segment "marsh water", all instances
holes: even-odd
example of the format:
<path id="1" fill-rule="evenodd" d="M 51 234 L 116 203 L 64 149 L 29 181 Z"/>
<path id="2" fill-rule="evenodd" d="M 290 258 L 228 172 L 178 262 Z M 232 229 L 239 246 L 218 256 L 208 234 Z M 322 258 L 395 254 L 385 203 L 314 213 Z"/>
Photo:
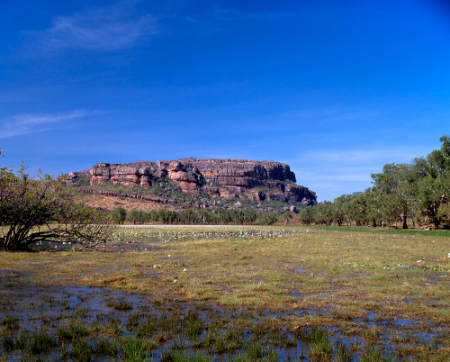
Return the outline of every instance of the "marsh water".
<path id="1" fill-rule="evenodd" d="M 252 308 L 223 308 L 211 303 L 187 303 L 180 299 L 155 299 L 148 295 L 103 287 L 68 285 L 55 281 L 47 285 L 35 284 L 31 273 L 20 273 L 7 269 L 0 269 L 0 318 L 2 341 L 0 357 L 8 361 L 28 361 L 34 360 L 61 361 L 65 360 L 84 361 L 161 361 L 234 360 L 238 361 L 264 360 L 273 361 L 330 360 L 348 361 L 371 360 L 393 360 L 396 351 L 411 344 L 411 340 L 429 350 L 447 347 L 441 336 L 448 334 L 448 326 L 435 326 L 430 323 L 399 318 L 388 320 L 379 318 L 374 312 L 364 318 L 351 320 L 354 327 L 363 326 L 367 329 L 366 335 L 353 335 L 351 330 L 344 330 L 334 327 L 311 328 L 307 325 L 286 327 L 285 321 L 294 316 L 299 317 L 328 314 L 345 319 L 350 317 L 328 310 L 276 310 Z M 301 293 L 293 294 L 297 298 L 304 297 Z"/>
<path id="2" fill-rule="evenodd" d="M 424 237 L 419 242 L 388 235 L 380 243 L 378 235 L 311 232 L 307 229 L 249 227 L 245 228 L 211 227 L 122 228 L 108 242 L 86 250 L 74 244 L 59 244 L 52 240 L 34 245 L 36 253 L 0 255 L 0 361 L 261 361 L 441 361 L 450 356 L 450 343 L 448 319 L 449 265 L 441 256 L 446 252 L 446 240 L 437 243 Z M 416 257 L 409 258 L 417 250 L 428 263 L 418 263 Z"/>

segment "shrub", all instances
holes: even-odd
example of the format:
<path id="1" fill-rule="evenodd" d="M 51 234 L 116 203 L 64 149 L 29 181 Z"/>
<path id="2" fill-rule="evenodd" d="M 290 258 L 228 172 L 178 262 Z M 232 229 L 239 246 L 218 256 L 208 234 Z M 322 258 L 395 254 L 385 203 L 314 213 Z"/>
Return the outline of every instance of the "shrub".
<path id="1" fill-rule="evenodd" d="M 113 222 L 116 224 L 123 224 L 126 219 L 126 216 L 127 214 L 125 209 L 121 207 L 120 207 L 116 209 L 115 209 L 112 215 Z"/>

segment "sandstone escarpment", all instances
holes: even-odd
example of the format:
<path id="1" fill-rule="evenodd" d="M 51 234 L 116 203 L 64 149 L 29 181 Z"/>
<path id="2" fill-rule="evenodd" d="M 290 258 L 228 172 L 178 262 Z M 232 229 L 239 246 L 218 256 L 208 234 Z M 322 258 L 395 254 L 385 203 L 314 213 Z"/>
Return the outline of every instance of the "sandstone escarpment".
<path id="1" fill-rule="evenodd" d="M 148 190 L 157 187 L 162 186 L 164 182 L 170 182 L 173 188 L 191 195 L 198 195 L 205 194 L 210 196 L 228 199 L 245 198 L 258 201 L 273 200 L 291 203 L 300 202 L 306 205 L 312 205 L 316 203 L 316 194 L 303 186 L 295 185 L 296 177 L 287 164 L 271 161 L 263 161 L 216 159 L 183 159 L 152 162 L 145 161 L 123 164 L 96 163 L 90 170 L 90 185 L 101 185 L 110 181 L 116 185 L 139 185 Z M 70 173 L 69 182 L 76 186 L 78 173 Z"/>
<path id="2" fill-rule="evenodd" d="M 156 170 L 153 162 L 135 162 L 137 163 L 123 164 L 96 163 L 90 171 L 91 175 L 92 175 L 90 183 L 92 185 L 96 185 L 104 183 L 110 180 L 112 180 L 114 184 L 118 183 L 127 185 L 138 184 L 144 187 L 149 187 L 152 174 L 152 172 Z"/>
<path id="3" fill-rule="evenodd" d="M 166 161 L 157 161 L 157 167 L 162 168 L 167 168 L 170 170 L 175 167 L 177 171 L 186 170 L 191 170 L 196 174 L 200 174 L 205 180 L 216 183 L 220 185 L 246 188 L 250 188 L 263 185 L 261 181 L 272 179 L 282 181 L 288 180 L 295 182 L 295 174 L 290 171 L 290 167 L 286 164 L 270 161 L 231 160 L 213 159 L 202 159 L 200 160 Z"/>

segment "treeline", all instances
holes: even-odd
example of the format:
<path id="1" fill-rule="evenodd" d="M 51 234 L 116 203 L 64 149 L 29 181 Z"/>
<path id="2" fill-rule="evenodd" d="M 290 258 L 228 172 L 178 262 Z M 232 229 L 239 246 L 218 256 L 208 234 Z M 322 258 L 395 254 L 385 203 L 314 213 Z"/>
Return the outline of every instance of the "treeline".
<path id="1" fill-rule="evenodd" d="M 188 209 L 179 211 L 172 211 L 163 209 L 157 210 L 152 210 L 148 212 L 136 209 L 131 210 L 127 212 L 124 208 L 118 208 L 112 212 L 112 218 L 115 224 L 121 224 L 127 221 L 136 224 L 152 223 L 175 224 L 237 224 L 241 225 L 246 224 L 272 225 L 279 220 L 278 214 L 270 212 L 257 212 L 254 210 L 230 210 L 222 209 L 215 212 L 211 212 L 203 209 L 197 210 Z"/>
<path id="2" fill-rule="evenodd" d="M 416 158 L 411 163 L 397 164 L 386 164 L 383 168 L 383 172 L 371 175 L 373 186 L 364 192 L 343 195 L 330 202 L 325 201 L 313 207 L 307 207 L 300 212 L 300 219 L 303 224 L 336 225 L 369 225 L 374 227 L 392 225 L 396 227 L 400 224 L 404 229 L 408 228 L 408 223 L 415 225 L 433 224 L 436 228 L 440 227 L 449 228 L 450 224 L 450 137 L 444 136 L 440 138 L 442 144 L 441 148 L 432 152 L 426 157 Z"/>

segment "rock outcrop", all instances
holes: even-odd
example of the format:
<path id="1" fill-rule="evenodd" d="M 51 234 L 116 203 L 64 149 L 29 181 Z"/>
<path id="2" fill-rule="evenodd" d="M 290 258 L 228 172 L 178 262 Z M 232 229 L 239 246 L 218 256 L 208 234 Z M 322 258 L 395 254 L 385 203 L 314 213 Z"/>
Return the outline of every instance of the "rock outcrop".
<path id="1" fill-rule="evenodd" d="M 300 202 L 306 205 L 313 205 L 317 203 L 315 193 L 306 187 L 297 185 L 295 175 L 287 164 L 271 161 L 231 160 L 220 159 L 184 159 L 178 160 L 159 161 L 155 162 L 145 161 L 123 164 L 96 163 L 90 170 L 90 185 L 100 185 L 111 180 L 113 184 L 134 185 L 139 185 L 146 189 L 150 189 L 156 185 L 162 186 L 167 181 L 171 183 L 173 187 L 192 195 L 206 194 L 213 197 L 219 197 L 227 199 L 248 198 L 260 202 L 266 200 L 275 200 L 289 203 Z M 83 173 L 70 173 L 68 184 L 77 185 L 77 175 Z M 83 172 L 84 178 L 87 172 Z"/>
<path id="2" fill-rule="evenodd" d="M 90 171 L 91 175 L 92 175 L 90 183 L 92 185 L 96 185 L 101 184 L 107 181 L 112 180 L 114 184 L 118 183 L 127 185 L 138 184 L 146 188 L 150 186 L 150 181 L 152 174 L 156 169 L 153 162 L 137 162 L 129 164 L 118 164 L 96 163 Z"/>

